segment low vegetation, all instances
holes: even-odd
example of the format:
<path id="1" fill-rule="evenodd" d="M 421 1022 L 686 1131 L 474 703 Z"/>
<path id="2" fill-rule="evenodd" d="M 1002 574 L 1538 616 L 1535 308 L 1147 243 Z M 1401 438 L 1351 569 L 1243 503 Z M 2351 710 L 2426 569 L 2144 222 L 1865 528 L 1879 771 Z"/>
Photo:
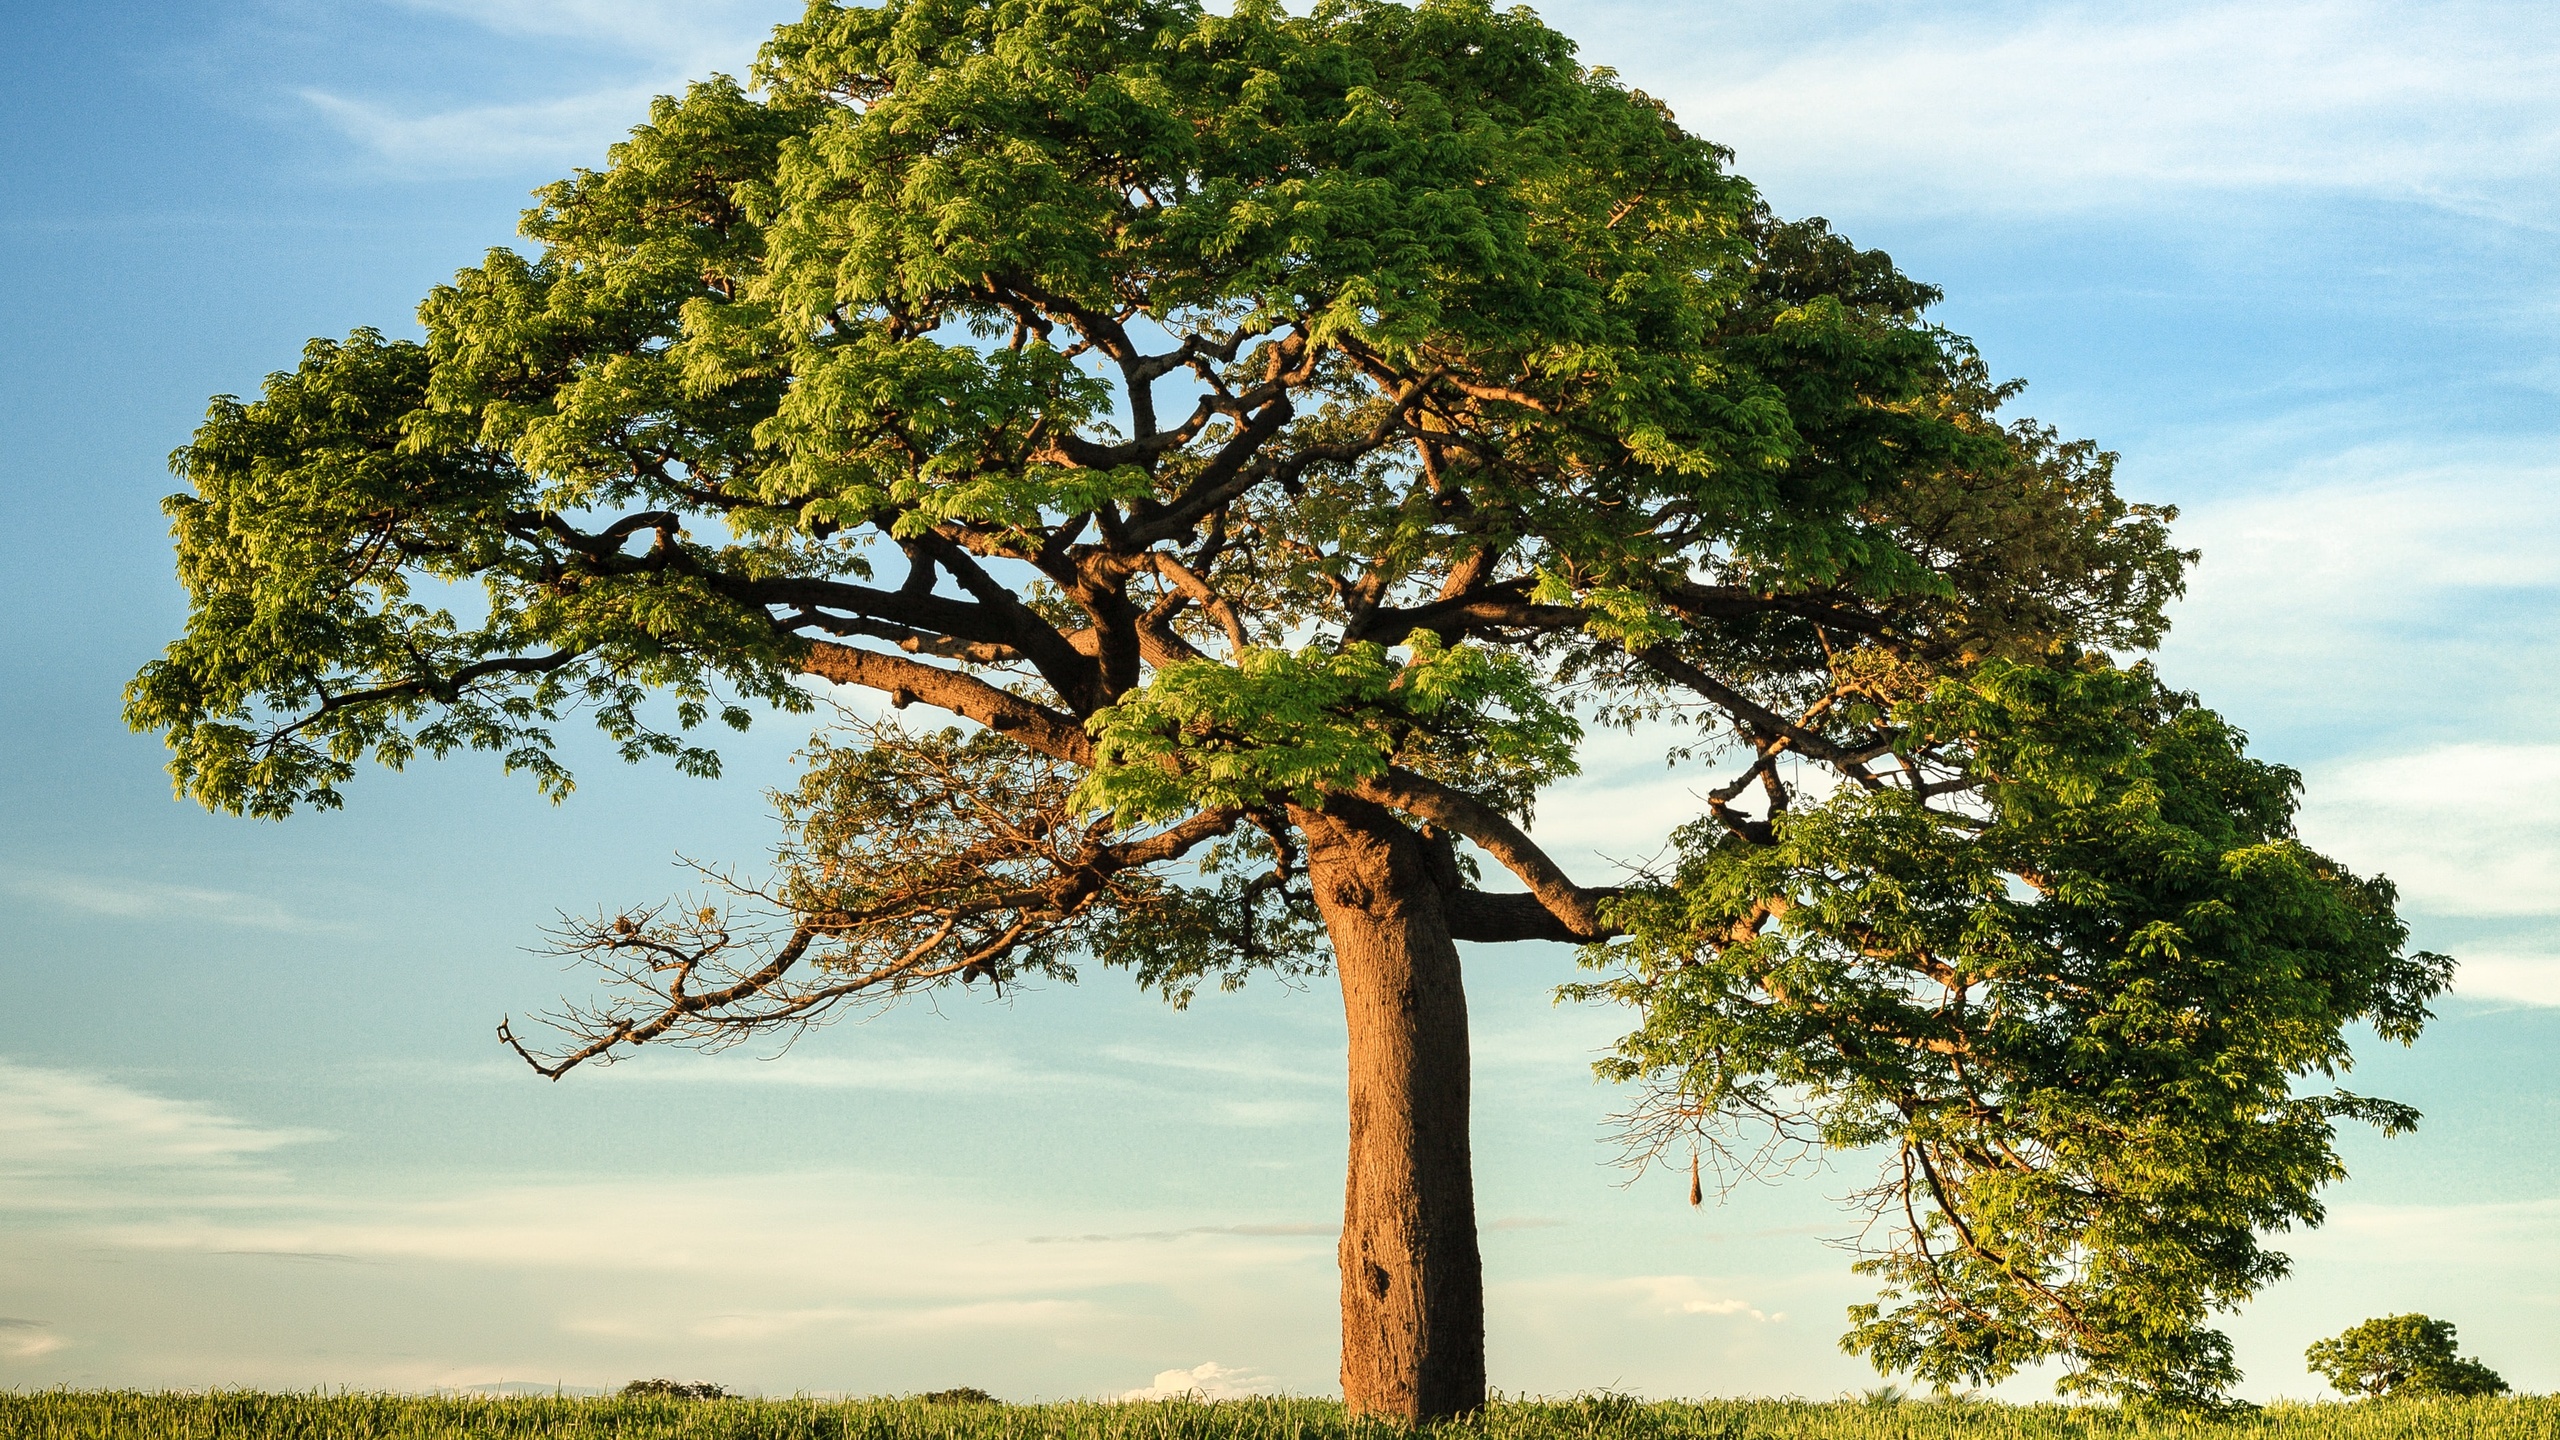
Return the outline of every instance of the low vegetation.
<path id="1" fill-rule="evenodd" d="M 1282 1399 L 1009 1405 L 938 1399 L 687 1399 L 665 1394 L 595 1397 L 482 1397 L 337 1394 L 79 1392 L 0 1392 L 0 1434 L 15 1440 L 84 1440 L 144 1436 L 159 1440 L 705 1440 L 1369 1440 L 1407 1433 L 1391 1423 L 1348 1415 L 1338 1402 Z M 1651 1403 L 1606 1396 L 1560 1401 L 1496 1402 L 1472 1418 L 1427 1426 L 1450 1440 L 1956 1440 L 2097 1440 L 2120 1436 L 2188 1436 L 2262 1440 L 2560 1440 L 2560 1396 L 2277 1405 L 2216 1420 L 2185 1419 L 2106 1407 L 1907 1400 L 1879 1392 L 1846 1401 L 1726 1400 Z"/>
<path id="2" fill-rule="evenodd" d="M 630 1381 L 621 1392 L 622 1396 L 702 1400 L 731 1398 L 731 1392 L 713 1382 L 682 1382 L 661 1378 Z"/>

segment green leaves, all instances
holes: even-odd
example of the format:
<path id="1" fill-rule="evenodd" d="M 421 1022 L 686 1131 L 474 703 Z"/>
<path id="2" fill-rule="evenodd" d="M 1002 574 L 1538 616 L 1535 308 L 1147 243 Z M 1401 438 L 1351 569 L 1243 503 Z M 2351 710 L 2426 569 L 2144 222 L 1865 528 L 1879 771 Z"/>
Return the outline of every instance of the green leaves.
<path id="1" fill-rule="evenodd" d="M 2476 1358 L 2457 1357 L 2455 1325 L 2415 1313 L 2371 1319 L 2309 1347 L 2305 1356 L 2308 1367 L 2347 1395 L 2365 1398 L 2387 1396 L 2469 1396 L 2503 1394 L 2510 1388 L 2503 1379 Z"/>
<path id="2" fill-rule="evenodd" d="M 1089 470 L 1047 454 L 1042 437 L 1091 425 L 1108 407 L 1108 389 L 1044 344 L 994 351 L 891 336 L 874 327 L 834 346 L 810 349 L 795 359 L 796 383 L 755 435 L 760 445 L 786 459 L 766 472 L 759 488 L 777 506 L 790 506 L 802 525 L 859 526 L 880 513 L 895 513 L 891 534 L 909 540 L 947 522 L 990 526 L 1026 536 L 1053 515 L 1078 513 L 1154 493 L 1154 479 L 1136 465 Z"/>
<path id="3" fill-rule="evenodd" d="M 1248 650 L 1231 664 L 1201 660 L 1160 667 L 1151 682 L 1087 722 L 1096 742 L 1094 768 L 1075 794 L 1078 808 L 1112 812 L 1123 825 L 1159 821 L 1198 809 L 1321 805 L 1325 792 L 1349 790 L 1397 763 L 1461 771 L 1474 789 L 1530 795 L 1550 779 L 1573 773 L 1579 726 L 1549 698 L 1532 670 L 1517 659 L 1472 647 L 1446 647 L 1424 638 L 1401 663 L 1380 646 L 1358 642 L 1336 650 Z"/>
<path id="4" fill-rule="evenodd" d="M 1635 1005 L 1643 1019 L 1600 1073 L 1654 1087 L 1641 1118 L 1656 1139 L 1760 1125 L 1819 1148 L 1881 1150 L 1884 1174 L 1870 1196 L 1889 1239 L 1859 1262 L 1887 1285 L 1880 1302 L 1855 1309 L 1847 1347 L 1941 1385 L 1991 1383 L 2050 1355 L 2072 1366 L 2065 1387 L 2204 1404 L 2237 1377 L 2227 1344 L 2206 1322 L 2286 1271 L 2259 1234 L 2321 1219 L 2317 1190 L 2341 1176 L 2331 1122 L 2349 1116 L 2403 1129 L 2417 1118 L 2404 1107 L 2299 1090 L 2352 1064 L 2344 1028 L 2361 1021 L 2406 1040 L 2451 975 L 2444 957 L 2406 952 L 2387 883 L 2360 880 L 2290 837 L 2294 776 L 2246 756 L 2237 732 L 2136 668 L 1991 662 L 1898 714 L 1900 744 L 1916 755 L 1932 740 L 1977 780 L 1977 803 L 1939 810 L 1906 788 L 1852 789 L 1778 819 L 1773 844 L 1752 844 L 1699 823 L 1682 832 L 1677 874 L 1629 893 L 1612 914 L 1632 937 L 1585 957 L 1611 977 L 1569 993 Z"/>
<path id="5" fill-rule="evenodd" d="M 691 773 L 716 774 L 717 756 L 649 722 L 642 706 L 663 692 L 683 730 L 713 717 L 742 727 L 747 713 L 715 686 L 795 710 L 807 706 L 782 666 L 792 646 L 680 563 L 689 550 L 671 515 L 623 533 L 655 534 L 659 559 L 610 564 L 581 583 L 565 583 L 542 550 L 555 522 L 532 478 L 500 451 L 420 442 L 431 371 L 423 348 L 360 330 L 344 342 L 314 341 L 297 371 L 271 376 L 258 402 L 217 399 L 197 437 L 171 460 L 195 491 L 167 502 L 192 608 L 186 633 L 127 687 L 125 716 L 134 727 L 167 730 L 179 792 L 214 808 L 276 818 L 303 804 L 332 808 L 363 757 L 397 768 L 419 753 L 492 750 L 559 798 L 571 779 L 550 755 L 550 725 L 572 707 L 584 708 L 627 757 L 664 756 Z"/>

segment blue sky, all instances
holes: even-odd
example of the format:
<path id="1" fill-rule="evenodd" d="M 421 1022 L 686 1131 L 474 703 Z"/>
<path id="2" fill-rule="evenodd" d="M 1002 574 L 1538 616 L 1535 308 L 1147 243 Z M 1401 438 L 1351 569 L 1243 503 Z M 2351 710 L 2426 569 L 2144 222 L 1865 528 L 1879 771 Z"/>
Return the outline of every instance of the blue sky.
<path id="1" fill-rule="evenodd" d="M 360 780 L 345 812 L 261 826 L 173 804 L 152 741 L 121 731 L 117 690 L 182 618 L 156 502 L 207 394 L 250 391 L 308 338 L 370 323 L 400 333 L 423 290 L 509 235 L 530 187 L 585 162 L 684 77 L 742 67 L 782 7 L 729 0 L 239 0 L 236 4 L 9 5 L 0 362 L 0 746 L 0 1385 L 602 1386 L 660 1373 L 776 1392 L 894 1392 L 970 1383 L 1013 1397 L 1115 1394 L 1161 1382 L 1322 1394 L 1333 1387 L 1332 1239 L 1342 1156 L 1340 1012 L 1327 993 L 1264 987 L 1171 1015 L 1111 974 L 993 1005 L 973 996 L 817 1033 L 786 1057 L 661 1055 L 547 1086 L 501 1055 L 490 1027 L 584 984 L 528 950 L 549 918 L 680 889 L 675 855 L 752 860 L 771 842 L 761 789 L 788 774 L 789 723 L 730 747 L 730 780 L 701 784 L 584 753 L 579 794 L 562 809 L 470 758 Z M 2313 1394 L 2301 1346 L 2369 1315 L 2424 1309 L 2524 1389 L 2560 1386 L 2560 797 L 2560 633 L 2560 11 L 2536 4 L 1552 4 L 1542 14 L 1720 142 L 1784 213 L 1821 214 L 1949 292 L 1939 316 L 2032 385 L 2022 409 L 2119 450 L 2128 493 L 2176 503 L 2205 559 L 2161 663 L 2308 777 L 2307 837 L 2400 883 L 2420 941 L 2467 961 L 2456 995 L 2416 1050 L 2372 1049 L 2353 1083 L 2429 1112 L 2413 1138 L 2352 1137 L 2328 1226 L 2281 1240 L 2297 1271 L 2230 1322 L 2253 1396 Z M 1614 1017 L 1547 1003 L 1569 955 L 1516 946 L 1471 958 L 1494 1383 L 1509 1393 L 1830 1394 L 1876 1381 L 1832 1343 L 1862 1287 L 1833 1248 L 1854 1167 L 1789 1176 L 1693 1214 L 1672 1176 L 1628 1181 L 1603 1141 L 1614 1097 L 1586 1072 Z M 1612 745 L 1542 811 L 1541 839 L 1573 852 L 1640 853 L 1695 802 L 1644 745 Z"/>

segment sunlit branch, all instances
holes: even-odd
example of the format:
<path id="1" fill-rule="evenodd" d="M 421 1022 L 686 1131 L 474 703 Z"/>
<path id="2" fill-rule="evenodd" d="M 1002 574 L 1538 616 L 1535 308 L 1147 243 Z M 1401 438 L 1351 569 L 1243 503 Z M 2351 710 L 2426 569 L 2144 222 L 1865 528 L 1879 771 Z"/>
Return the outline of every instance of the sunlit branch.
<path id="1" fill-rule="evenodd" d="M 1359 797 L 1439 825 L 1466 837 L 1520 879 L 1541 906 L 1578 940 L 1598 940 L 1616 933 L 1599 915 L 1599 905 L 1616 892 L 1578 885 L 1509 818 L 1475 798 L 1399 767 L 1361 781 L 1351 792 Z"/>

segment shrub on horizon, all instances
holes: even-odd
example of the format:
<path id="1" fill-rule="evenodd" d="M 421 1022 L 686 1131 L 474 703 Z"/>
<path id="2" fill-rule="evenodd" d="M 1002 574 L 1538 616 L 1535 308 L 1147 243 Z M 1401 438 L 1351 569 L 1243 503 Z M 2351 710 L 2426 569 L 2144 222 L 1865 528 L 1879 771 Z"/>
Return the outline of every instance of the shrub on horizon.
<path id="1" fill-rule="evenodd" d="M 723 1386 L 710 1382 L 679 1382 L 662 1378 L 629 1381 L 620 1393 L 626 1397 L 645 1397 L 683 1399 L 724 1399 L 733 1397 Z"/>

